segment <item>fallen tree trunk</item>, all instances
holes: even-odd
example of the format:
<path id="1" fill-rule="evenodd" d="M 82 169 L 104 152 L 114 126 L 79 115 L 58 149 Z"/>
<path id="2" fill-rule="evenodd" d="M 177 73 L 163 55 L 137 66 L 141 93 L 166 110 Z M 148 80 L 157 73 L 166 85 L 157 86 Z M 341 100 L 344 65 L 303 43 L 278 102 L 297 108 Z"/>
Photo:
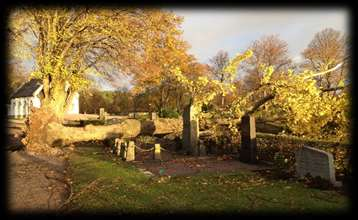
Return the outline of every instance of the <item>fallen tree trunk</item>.
<path id="1" fill-rule="evenodd" d="M 126 138 L 131 138 L 135 137 L 139 135 L 141 130 L 141 125 L 140 121 L 133 119 L 127 119 L 122 122 L 118 124 L 101 126 L 87 125 L 84 127 L 66 127 L 61 124 L 57 123 L 51 123 L 48 125 L 47 136 L 46 142 L 53 146 L 60 146 L 67 145 L 71 143 L 86 141 L 97 140 L 104 140 L 117 137 Z"/>
<path id="2" fill-rule="evenodd" d="M 144 135 L 163 135 L 173 133 L 181 133 L 183 128 L 183 123 L 181 119 L 160 118 L 152 121 L 151 120 L 143 121 L 141 127 L 141 134 Z"/>
<path id="3" fill-rule="evenodd" d="M 141 129 L 141 125 L 140 121 L 131 119 L 125 120 L 118 124 L 103 126 L 88 125 L 84 127 L 68 127 L 63 125 L 61 120 L 48 108 L 43 107 L 39 109 L 33 108 L 28 120 L 26 122 L 26 131 L 25 129 L 26 137 L 22 141 L 28 151 L 34 153 L 56 155 L 60 156 L 64 153 L 59 149 L 53 146 L 62 146 L 77 142 L 96 140 L 103 140 L 118 137 L 128 138 L 135 137 L 140 134 Z"/>
<path id="4" fill-rule="evenodd" d="M 96 140 L 105 140 L 119 137 L 122 138 L 133 138 L 141 134 L 153 135 L 160 134 L 167 134 L 182 131 L 182 120 L 178 119 L 159 119 L 152 121 L 146 121 L 142 122 L 135 119 L 126 119 L 116 124 L 106 125 L 94 125 L 90 124 L 83 127 L 72 127 L 63 125 L 61 119 L 57 117 L 48 107 L 43 107 L 38 109 L 33 108 L 29 118 L 26 122 L 26 137 L 21 141 L 29 152 L 56 155 L 61 154 L 61 150 L 53 147 L 58 146 L 64 146 L 72 143 Z"/>

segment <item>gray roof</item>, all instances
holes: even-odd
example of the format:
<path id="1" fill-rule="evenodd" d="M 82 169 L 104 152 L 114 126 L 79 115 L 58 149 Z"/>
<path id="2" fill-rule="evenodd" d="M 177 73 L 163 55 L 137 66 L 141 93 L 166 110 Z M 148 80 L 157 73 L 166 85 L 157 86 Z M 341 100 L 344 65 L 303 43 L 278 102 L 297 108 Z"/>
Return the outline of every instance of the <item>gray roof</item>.
<path id="1" fill-rule="evenodd" d="M 10 98 L 31 97 L 32 97 L 34 92 L 42 85 L 42 81 L 39 79 L 31 79 L 31 80 L 22 85 L 14 94 L 12 94 Z"/>

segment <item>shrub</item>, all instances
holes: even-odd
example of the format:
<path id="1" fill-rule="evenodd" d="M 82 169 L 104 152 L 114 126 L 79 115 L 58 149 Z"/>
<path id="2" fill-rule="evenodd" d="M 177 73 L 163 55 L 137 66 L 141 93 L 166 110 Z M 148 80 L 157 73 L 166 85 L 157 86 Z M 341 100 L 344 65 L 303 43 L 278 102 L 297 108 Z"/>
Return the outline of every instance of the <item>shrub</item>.
<path id="1" fill-rule="evenodd" d="M 177 110 L 167 108 L 163 108 L 159 113 L 159 116 L 163 118 L 178 118 L 180 115 Z"/>
<path id="2" fill-rule="evenodd" d="M 350 165 L 348 164 L 348 160 L 350 153 L 350 147 L 335 144 L 331 144 L 315 142 L 306 142 L 300 141 L 281 138 L 275 136 L 271 137 L 267 136 L 268 137 L 258 137 L 257 140 L 258 157 L 261 160 L 272 162 L 278 170 L 285 170 L 289 173 L 294 174 L 295 166 L 295 151 L 304 146 L 307 145 L 332 153 L 334 159 L 334 163 L 336 171 L 336 175 L 339 177 L 345 177 L 351 175 L 350 169 Z"/>

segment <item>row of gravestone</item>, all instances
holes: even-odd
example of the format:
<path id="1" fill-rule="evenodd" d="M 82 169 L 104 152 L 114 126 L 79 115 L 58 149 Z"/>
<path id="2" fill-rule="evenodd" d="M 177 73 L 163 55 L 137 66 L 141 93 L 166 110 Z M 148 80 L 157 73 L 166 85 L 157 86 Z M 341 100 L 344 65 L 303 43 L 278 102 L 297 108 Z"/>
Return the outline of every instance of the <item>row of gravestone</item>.
<path id="1" fill-rule="evenodd" d="M 295 152 L 296 164 L 296 172 L 299 177 L 304 177 L 307 173 L 314 177 L 317 176 L 330 181 L 334 185 L 338 186 L 341 184 L 335 180 L 335 173 L 334 162 L 332 154 L 321 150 L 306 146 Z M 184 109 L 183 118 L 183 147 L 187 153 L 197 156 L 206 154 L 204 145 L 200 144 L 199 137 L 199 124 L 198 119 L 194 116 L 193 106 L 189 105 Z M 255 118 L 250 115 L 243 115 L 241 122 L 241 140 L 240 153 L 239 157 L 242 162 L 251 163 L 257 163 L 257 154 L 256 133 Z"/>
<path id="2" fill-rule="evenodd" d="M 116 154 L 118 156 L 122 159 L 126 161 L 134 161 L 135 159 L 136 148 L 134 141 L 126 141 L 122 139 L 116 137 L 114 145 L 112 149 L 112 153 Z M 160 144 L 155 144 L 154 148 L 153 159 L 156 160 L 161 160 L 161 149 Z"/>

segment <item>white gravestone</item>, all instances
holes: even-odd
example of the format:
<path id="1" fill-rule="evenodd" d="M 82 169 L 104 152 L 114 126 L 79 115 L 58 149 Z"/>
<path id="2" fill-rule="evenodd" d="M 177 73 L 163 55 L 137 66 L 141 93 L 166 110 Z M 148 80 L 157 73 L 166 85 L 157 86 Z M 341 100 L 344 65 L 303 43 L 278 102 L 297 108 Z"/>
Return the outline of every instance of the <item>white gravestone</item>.
<path id="1" fill-rule="evenodd" d="M 156 120 L 157 119 L 157 115 L 156 112 L 151 112 L 150 115 L 150 120 Z"/>
<path id="2" fill-rule="evenodd" d="M 332 154 L 328 152 L 314 148 L 306 146 L 295 152 L 296 164 L 296 170 L 298 177 L 302 178 L 309 173 L 313 177 L 318 176 L 329 181 L 335 186 L 339 186 L 342 184 L 336 181 L 335 176 L 334 160 Z"/>
<path id="3" fill-rule="evenodd" d="M 134 161 L 135 159 L 135 145 L 134 141 L 129 141 L 127 147 L 126 157 L 126 161 Z"/>
<path id="4" fill-rule="evenodd" d="M 105 109 L 104 108 L 100 108 L 99 119 L 100 120 L 105 120 Z"/>
<path id="5" fill-rule="evenodd" d="M 161 149 L 160 144 L 155 144 L 154 155 L 154 159 L 157 160 L 161 160 Z"/>

